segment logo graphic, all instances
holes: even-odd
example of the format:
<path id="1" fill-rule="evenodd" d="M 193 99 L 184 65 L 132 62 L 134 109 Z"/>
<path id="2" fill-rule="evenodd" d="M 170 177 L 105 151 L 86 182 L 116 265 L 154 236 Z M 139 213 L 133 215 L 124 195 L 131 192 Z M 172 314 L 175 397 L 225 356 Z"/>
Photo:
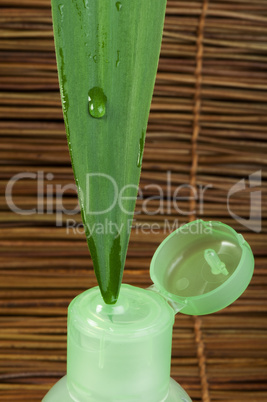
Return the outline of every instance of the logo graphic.
<path id="1" fill-rule="evenodd" d="M 249 229 L 255 232 L 260 233 L 262 226 L 262 219 L 261 221 L 262 213 L 261 205 L 262 201 L 262 191 L 258 189 L 253 189 L 261 186 L 262 178 L 262 174 L 261 169 L 249 175 L 249 187 L 246 186 L 246 182 L 244 178 L 238 182 L 229 190 L 227 198 L 227 205 L 229 214 L 237 221 Z M 249 218 L 247 219 L 244 218 L 231 211 L 230 204 L 230 200 L 232 196 L 242 191 L 250 191 L 250 209 Z"/>

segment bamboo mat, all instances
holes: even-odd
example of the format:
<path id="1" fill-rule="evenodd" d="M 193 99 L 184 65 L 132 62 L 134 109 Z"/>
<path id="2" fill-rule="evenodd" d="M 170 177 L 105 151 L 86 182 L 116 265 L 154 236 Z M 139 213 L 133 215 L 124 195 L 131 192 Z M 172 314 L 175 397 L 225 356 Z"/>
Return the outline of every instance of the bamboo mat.
<path id="1" fill-rule="evenodd" d="M 194 401 L 267 401 L 267 292 L 266 203 L 262 202 L 262 230 L 256 233 L 237 219 L 233 219 L 227 208 L 227 195 L 232 186 L 244 178 L 247 190 L 237 192 L 231 199 L 231 212 L 248 219 L 250 211 L 250 196 L 256 188 L 249 188 L 248 176 L 261 170 L 262 182 L 259 191 L 266 192 L 267 62 L 267 0 L 227 0 L 181 1 L 169 0 L 168 4 L 160 62 L 149 122 L 140 187 L 146 197 L 159 195 L 154 185 L 159 184 L 166 191 L 167 175 L 171 173 L 172 192 L 180 185 L 190 183 L 193 190 L 184 189 L 185 200 L 179 201 L 180 214 L 172 206 L 169 210 L 165 198 L 163 214 L 152 215 L 159 208 L 157 199 L 146 204 L 151 215 L 143 213 L 141 199 L 137 203 L 137 217 L 131 238 L 123 281 L 143 287 L 150 285 L 149 272 L 150 260 L 160 241 L 166 236 L 165 221 L 184 223 L 197 217 L 224 221 L 243 234 L 252 247 L 256 260 L 255 274 L 249 287 L 239 300 L 223 311 L 199 318 L 178 315 L 175 323 L 173 341 L 172 375 L 187 391 Z M 1 186 L 0 207 L 0 401 L 25 402 L 39 401 L 51 386 L 66 372 L 66 319 L 68 303 L 75 295 L 96 284 L 84 235 L 56 226 L 56 202 L 52 195 L 56 188 L 73 182 L 60 104 L 49 0 L 0 0 L 0 182 Z M 20 172 L 42 173 L 46 176 L 44 193 L 51 213 L 22 216 L 11 212 L 5 200 L 5 189 L 9 179 Z M 21 209 L 35 208 L 37 200 L 37 180 L 25 179 L 14 184 L 13 200 Z M 64 206 L 69 209 L 77 204 L 75 192 L 71 189 L 64 195 Z M 203 209 L 199 200 L 192 197 L 200 185 L 209 186 L 205 193 Z M 138 230 L 139 225 L 158 224 L 157 233 L 148 235 Z M 254 209 L 259 212 L 261 207 L 258 203 Z M 70 217 L 63 215 L 63 224 Z"/>

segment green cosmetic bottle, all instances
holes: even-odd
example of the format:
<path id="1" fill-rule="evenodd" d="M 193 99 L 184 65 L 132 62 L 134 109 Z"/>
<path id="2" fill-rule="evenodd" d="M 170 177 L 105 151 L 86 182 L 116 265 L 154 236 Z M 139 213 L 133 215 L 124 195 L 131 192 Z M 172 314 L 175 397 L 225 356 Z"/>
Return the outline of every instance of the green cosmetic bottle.
<path id="1" fill-rule="evenodd" d="M 241 295 L 248 285 L 253 274 L 254 260 L 250 247 L 243 237 L 228 226 L 219 222 L 206 222 L 198 220 L 181 227 L 166 238 L 157 249 L 151 261 L 151 277 L 154 283 L 149 289 L 142 289 L 123 284 L 118 301 L 113 305 L 105 305 L 98 287 L 90 289 L 78 296 L 71 302 L 68 312 L 67 373 L 44 397 L 43 402 L 119 402 L 191 402 L 190 396 L 170 377 L 172 329 L 176 312 L 192 315 L 200 315 L 212 313 L 229 305 Z"/>

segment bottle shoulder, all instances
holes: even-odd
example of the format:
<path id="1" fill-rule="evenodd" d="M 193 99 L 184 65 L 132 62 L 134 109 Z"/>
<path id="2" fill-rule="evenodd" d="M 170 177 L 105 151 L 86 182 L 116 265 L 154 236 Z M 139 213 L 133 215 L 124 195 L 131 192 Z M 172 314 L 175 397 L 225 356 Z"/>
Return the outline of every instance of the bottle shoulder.
<path id="1" fill-rule="evenodd" d="M 192 402 L 192 401 L 188 395 L 180 385 L 175 381 L 171 378 L 170 381 L 169 393 L 165 402 Z"/>
<path id="2" fill-rule="evenodd" d="M 52 387 L 42 400 L 42 402 L 57 402 L 61 401 L 68 402 L 74 402 L 74 400 L 69 393 L 67 385 L 67 376 L 64 376 Z"/>
<path id="3" fill-rule="evenodd" d="M 67 376 L 62 377 L 50 390 L 45 396 L 41 402 L 57 402 L 61 401 L 68 402 L 75 402 L 75 398 L 74 400 L 69 393 L 67 385 Z M 171 378 L 170 383 L 169 393 L 167 397 L 163 402 L 192 402 L 188 395 L 178 383 Z"/>

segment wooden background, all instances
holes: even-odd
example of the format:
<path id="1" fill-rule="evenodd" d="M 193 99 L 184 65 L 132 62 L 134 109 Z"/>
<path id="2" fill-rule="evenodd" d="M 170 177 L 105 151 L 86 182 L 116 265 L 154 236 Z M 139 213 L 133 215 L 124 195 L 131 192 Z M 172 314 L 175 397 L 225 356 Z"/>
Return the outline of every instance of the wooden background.
<path id="1" fill-rule="evenodd" d="M 198 201 L 186 199 L 179 202 L 179 207 L 190 215 L 178 214 L 173 207 L 171 214 L 155 215 L 140 214 L 135 224 L 157 222 L 161 227 L 160 233 L 147 235 L 133 229 L 124 276 L 124 282 L 144 287 L 150 285 L 149 272 L 150 260 L 160 241 L 168 234 L 164 232 L 164 221 L 183 223 L 196 217 L 219 220 L 229 224 L 242 233 L 251 246 L 256 258 L 255 274 L 249 287 L 239 300 L 221 312 L 200 318 L 178 315 L 174 328 L 172 370 L 172 375 L 188 392 L 194 401 L 267 401 L 267 332 L 266 310 L 267 292 L 266 203 L 254 205 L 254 212 L 262 213 L 263 223 L 261 231 L 257 233 L 232 218 L 227 208 L 227 194 L 230 188 L 241 179 L 246 178 L 247 190 L 239 192 L 231 199 L 231 211 L 248 219 L 250 206 L 249 175 L 261 170 L 263 184 L 257 189 L 263 193 L 266 189 L 267 65 L 267 0 L 227 0 L 181 1 L 169 0 L 161 56 L 150 117 L 140 185 L 146 196 L 159 195 L 153 187 L 145 189 L 145 185 L 158 183 L 166 189 L 167 172 L 172 171 L 172 188 L 189 183 L 196 188 L 201 185 L 213 185 L 206 193 L 203 212 Z M 0 0 L 0 183 L 1 187 L 0 208 L 0 401 L 39 401 L 49 388 L 66 372 L 66 317 L 68 304 L 73 297 L 96 283 L 84 235 L 56 226 L 56 210 L 59 206 L 53 196 L 57 186 L 74 182 L 62 118 L 54 50 L 49 0 Z M 44 172 L 45 182 L 45 214 L 19 215 L 11 211 L 5 199 L 5 188 L 11 177 L 22 172 Z M 37 180 L 31 178 L 17 181 L 13 189 L 13 200 L 21 209 L 35 208 L 37 203 Z M 69 189 L 64 196 L 64 206 L 69 209 L 77 204 L 75 191 Z M 158 201 L 149 202 L 150 210 L 157 209 Z M 137 210 L 141 210 L 141 201 L 137 202 Z M 64 222 L 71 217 L 63 215 Z M 74 218 L 80 222 L 78 213 Z"/>

